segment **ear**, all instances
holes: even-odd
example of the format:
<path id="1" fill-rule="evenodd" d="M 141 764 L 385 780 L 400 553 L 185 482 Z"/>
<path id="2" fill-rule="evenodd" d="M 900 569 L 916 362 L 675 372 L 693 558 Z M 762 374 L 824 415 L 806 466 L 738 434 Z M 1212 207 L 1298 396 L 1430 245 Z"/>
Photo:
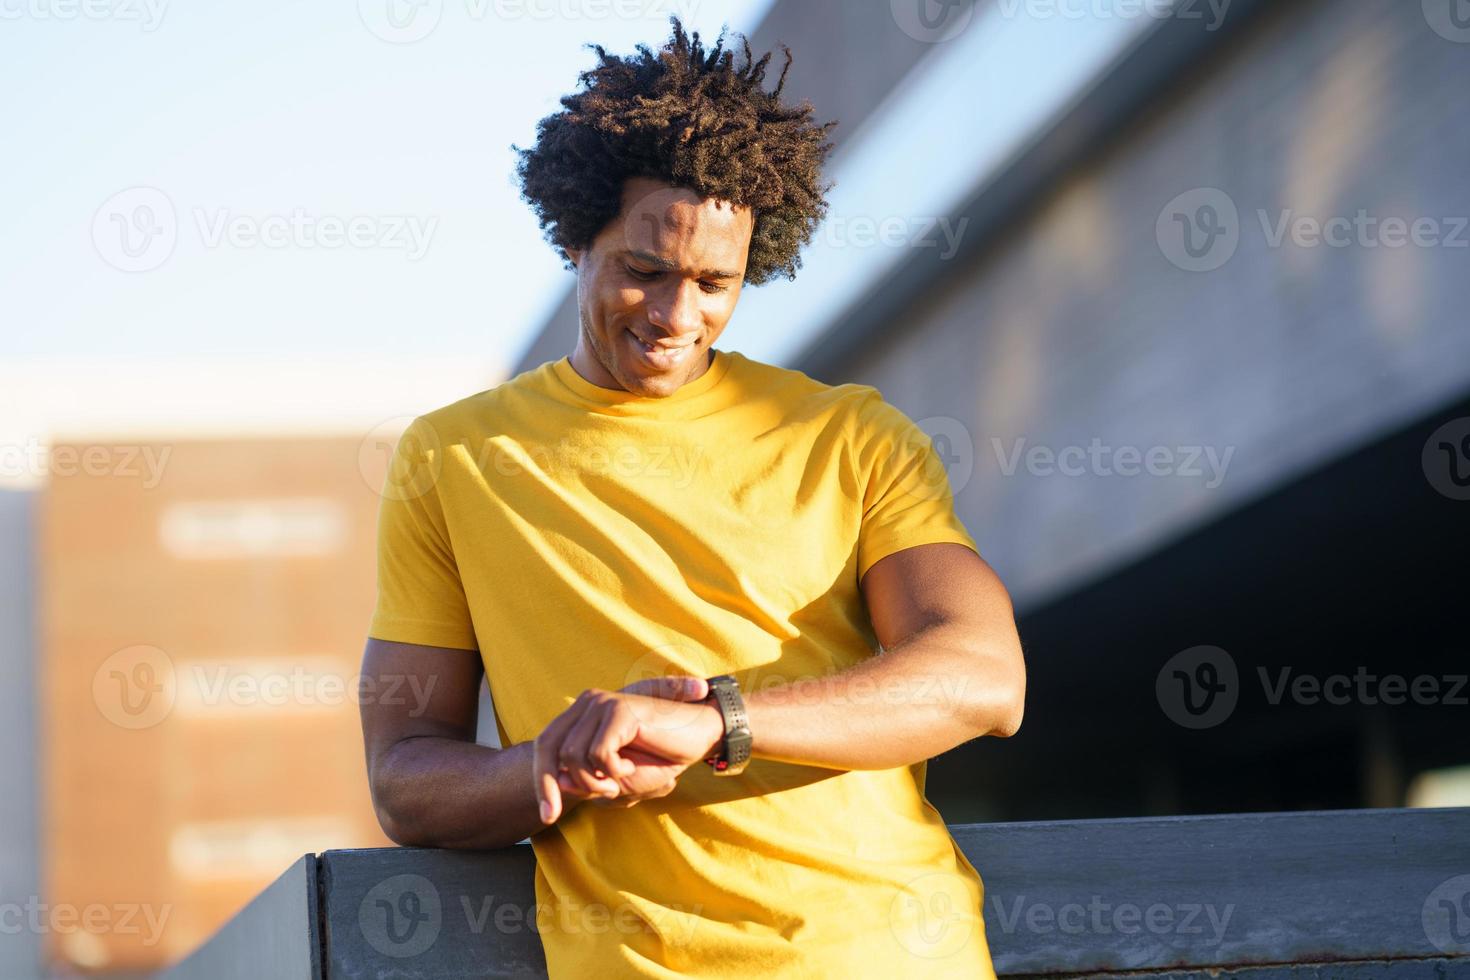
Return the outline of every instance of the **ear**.
<path id="1" fill-rule="evenodd" d="M 566 248 L 562 250 L 574 267 L 580 267 L 580 262 L 582 255 L 582 250 Z"/>

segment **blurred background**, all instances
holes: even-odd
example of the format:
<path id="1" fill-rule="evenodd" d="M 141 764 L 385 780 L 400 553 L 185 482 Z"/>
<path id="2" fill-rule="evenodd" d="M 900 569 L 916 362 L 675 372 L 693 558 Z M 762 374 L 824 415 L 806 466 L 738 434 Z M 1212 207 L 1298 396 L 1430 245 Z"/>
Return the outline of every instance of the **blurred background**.
<path id="1" fill-rule="evenodd" d="M 748 290 L 719 346 L 836 382 L 872 383 L 927 431 L 946 461 L 958 511 L 1014 595 L 1030 670 L 1026 726 L 1014 740 L 968 744 L 931 765 L 929 794 L 951 822 L 1470 804 L 1470 695 L 1463 560 L 1470 542 L 1470 159 L 1470 1 L 1433 0 L 362 0 L 358 3 L 214 5 L 180 0 L 0 0 L 0 205 L 0 668 L 0 978 L 144 975 L 190 952 L 303 852 L 385 844 L 366 796 L 357 700 L 422 693 L 362 691 L 356 673 L 374 594 L 375 512 L 390 449 L 409 419 L 570 352 L 576 337 L 573 285 L 513 186 L 514 152 L 593 60 L 587 41 L 621 53 L 666 39 L 670 14 L 712 37 L 724 25 L 748 32 L 758 54 L 784 42 L 795 54 L 786 92 L 836 120 L 832 207 L 796 281 Z"/>

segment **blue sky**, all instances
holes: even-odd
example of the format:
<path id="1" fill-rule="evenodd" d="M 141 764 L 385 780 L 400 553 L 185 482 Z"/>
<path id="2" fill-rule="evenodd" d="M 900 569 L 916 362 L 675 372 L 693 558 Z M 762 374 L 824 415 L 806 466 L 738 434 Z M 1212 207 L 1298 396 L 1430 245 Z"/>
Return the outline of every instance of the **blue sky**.
<path id="1" fill-rule="evenodd" d="M 593 62 L 588 40 L 621 52 L 666 38 L 670 12 L 705 32 L 754 27 L 771 0 L 367 0 L 326 4 L 262 0 L 248 4 L 114 0 L 6 0 L 0 7 L 0 125 L 6 135 L 0 201 L 8 228 L 0 243 L 2 358 L 14 363 L 169 359 L 470 358 L 503 363 L 514 357 L 568 280 L 513 185 L 513 143 L 530 143 L 535 123 Z M 152 204 L 173 208 L 173 247 L 143 257 L 143 271 L 127 271 L 122 236 L 162 227 L 156 222 L 126 227 L 139 202 Z"/>
<path id="2" fill-rule="evenodd" d="M 235 6 L 166 0 L 0 0 L 0 134 L 0 202 L 8 227 L 0 242 L 0 451 L 65 438 L 376 430 L 499 383 L 571 281 L 515 188 L 513 144 L 530 145 L 536 125 L 594 62 L 589 40 L 621 53 L 666 40 L 671 12 L 705 35 L 755 28 L 773 0 L 365 0 L 315 4 L 270 0 Z M 936 46 L 850 134 L 829 164 L 831 215 L 804 253 L 800 279 L 745 291 L 727 348 L 784 364 L 913 248 L 954 249 L 965 229 L 951 210 L 1151 23 L 1147 17 L 1063 18 L 993 4 L 954 20 L 955 31 L 927 32 L 894 13 L 894 28 Z M 955 127 L 949 114 L 956 90 L 988 108 Z M 36 483 L 35 467 L 15 475 L 0 465 L 0 485 Z"/>

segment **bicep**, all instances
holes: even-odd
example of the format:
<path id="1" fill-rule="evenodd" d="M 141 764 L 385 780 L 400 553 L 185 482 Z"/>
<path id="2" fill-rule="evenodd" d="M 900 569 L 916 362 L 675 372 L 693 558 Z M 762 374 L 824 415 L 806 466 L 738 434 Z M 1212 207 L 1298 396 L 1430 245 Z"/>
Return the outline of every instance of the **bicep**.
<path id="1" fill-rule="evenodd" d="M 388 641 L 369 637 L 363 656 L 360 710 L 369 770 L 377 757 L 407 738 L 433 736 L 475 742 L 479 693 L 484 668 L 478 651 Z"/>
<path id="2" fill-rule="evenodd" d="M 1015 637 L 1014 613 L 1011 600 L 997 573 L 973 550 L 963 544 L 944 542 L 916 546 L 893 553 L 877 561 L 862 578 L 860 584 L 877 639 L 888 650 L 925 628 L 948 623 L 962 623 L 983 634 L 1006 639 Z"/>

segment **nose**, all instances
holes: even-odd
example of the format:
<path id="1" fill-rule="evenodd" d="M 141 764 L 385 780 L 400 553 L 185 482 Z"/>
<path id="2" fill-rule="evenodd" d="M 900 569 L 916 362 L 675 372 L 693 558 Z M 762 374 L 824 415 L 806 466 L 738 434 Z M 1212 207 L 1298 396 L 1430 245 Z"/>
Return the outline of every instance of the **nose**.
<path id="1" fill-rule="evenodd" d="M 646 307 L 646 315 L 651 325 L 661 330 L 670 338 L 678 338 L 698 331 L 703 323 L 699 304 L 701 292 L 697 283 L 679 278 L 649 298 Z"/>

